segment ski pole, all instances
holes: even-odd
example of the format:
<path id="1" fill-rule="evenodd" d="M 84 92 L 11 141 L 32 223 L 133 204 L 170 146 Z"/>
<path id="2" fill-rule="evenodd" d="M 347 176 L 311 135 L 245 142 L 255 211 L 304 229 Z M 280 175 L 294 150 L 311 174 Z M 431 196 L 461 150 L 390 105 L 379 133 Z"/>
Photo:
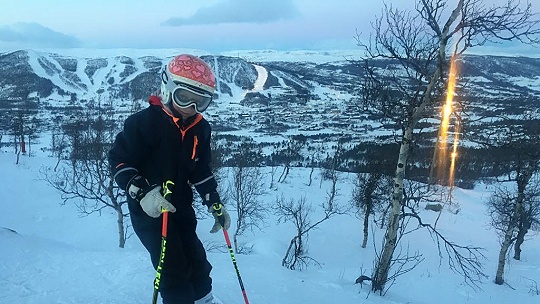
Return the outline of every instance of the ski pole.
<path id="1" fill-rule="evenodd" d="M 157 302 L 158 295 L 161 277 L 164 261 L 166 249 L 167 235 L 168 215 L 168 211 L 162 207 L 162 216 L 163 214 L 162 223 L 162 233 L 161 231 L 162 236 L 160 256 L 158 264 L 156 271 L 156 277 L 154 281 L 154 290 L 153 295 L 152 304 L 156 304 Z M 170 194 L 172 194 L 171 188 L 169 186 L 173 187 L 174 183 L 169 180 L 164 182 L 162 188 L 162 194 L 164 198 L 170 201 Z"/>
<path id="2" fill-rule="evenodd" d="M 227 230 L 224 229 L 223 226 L 224 225 L 223 220 L 220 215 L 218 218 L 222 227 L 222 230 L 227 244 L 229 251 L 236 273 L 242 293 L 244 300 L 246 304 L 250 304 L 249 303 L 247 296 L 241 277 L 239 270 L 234 253 L 232 247 L 231 243 Z M 221 209 L 221 206 L 218 208 Z"/>

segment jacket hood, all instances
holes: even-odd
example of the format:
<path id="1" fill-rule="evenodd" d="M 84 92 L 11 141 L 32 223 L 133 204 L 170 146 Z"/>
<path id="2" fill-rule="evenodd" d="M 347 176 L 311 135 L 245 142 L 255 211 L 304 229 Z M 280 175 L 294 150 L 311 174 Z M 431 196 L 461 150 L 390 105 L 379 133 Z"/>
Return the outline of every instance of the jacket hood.
<path id="1" fill-rule="evenodd" d="M 149 97 L 148 101 L 150 105 L 164 106 L 163 105 L 161 98 L 158 96 L 153 95 Z"/>

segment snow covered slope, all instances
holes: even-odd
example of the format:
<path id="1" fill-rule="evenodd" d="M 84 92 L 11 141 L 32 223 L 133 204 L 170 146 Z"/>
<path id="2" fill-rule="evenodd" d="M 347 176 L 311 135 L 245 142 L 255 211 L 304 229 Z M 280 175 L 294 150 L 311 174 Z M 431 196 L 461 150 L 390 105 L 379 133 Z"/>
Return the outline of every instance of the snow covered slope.
<path id="1" fill-rule="evenodd" d="M 509 260 L 505 278 L 509 285 L 497 286 L 493 282 L 498 252 L 498 242 L 494 232 L 487 225 L 488 218 L 484 202 L 490 188 L 482 185 L 473 190 L 454 189 L 455 201 L 462 207 L 458 215 L 445 210 L 437 225 L 451 240 L 464 245 L 476 245 L 485 248 L 484 269 L 488 277 L 480 284 L 481 290 L 475 290 L 464 284 L 462 278 L 448 270 L 446 258 L 440 261 L 436 246 L 429 234 L 421 230 L 409 235 L 403 243 L 412 251 L 419 250 L 426 259 L 416 269 L 399 277 L 385 297 L 369 293 L 369 285 L 355 285 L 354 281 L 361 273 L 370 275 L 375 255 L 375 247 L 379 248 L 383 232 L 376 228 L 367 248 L 361 249 L 361 221 L 350 214 L 333 217 L 309 235 L 308 254 L 320 264 L 303 271 L 292 271 L 280 266 L 288 245 L 295 232 L 292 224 L 279 222 L 271 210 L 277 196 L 285 195 L 286 199 L 297 199 L 303 196 L 315 207 L 314 221 L 322 215 L 319 205 L 331 186 L 325 181 L 320 188 L 318 179 L 307 187 L 309 169 L 293 168 L 287 182 L 278 184 L 263 197 L 264 205 L 269 207 L 264 230 L 249 232 L 239 237 L 241 244 L 251 249 L 251 254 L 236 254 L 238 264 L 251 304 L 326 304 L 385 303 L 446 304 L 467 303 L 476 304 L 539 303 L 540 295 L 534 293 L 534 284 L 540 277 L 540 235 L 532 231 L 524 245 L 521 261 Z M 73 204 L 62 206 L 59 195 L 38 178 L 41 166 L 54 166 L 55 160 L 42 155 L 31 157 L 22 156 L 19 165 L 15 165 L 15 154 L 1 151 L 0 159 L 0 304 L 39 304 L 73 303 L 82 304 L 122 304 L 149 303 L 152 295 L 152 283 L 155 273 L 150 264 L 148 255 L 135 236 L 129 239 L 124 250 L 117 248 L 115 215 L 107 211 L 87 217 L 79 217 Z M 207 233 L 213 223 L 209 217 L 199 222 L 198 232 L 206 247 L 223 249 L 209 251 L 209 258 L 213 266 L 214 292 L 227 304 L 241 304 L 243 300 L 229 254 L 225 251 L 223 235 Z M 342 174 L 340 178 L 338 203 L 347 208 L 352 184 L 352 175 Z M 438 214 L 423 210 L 421 214 L 426 222 L 433 222 Z M 271 176 L 271 169 L 267 168 L 267 177 Z"/>

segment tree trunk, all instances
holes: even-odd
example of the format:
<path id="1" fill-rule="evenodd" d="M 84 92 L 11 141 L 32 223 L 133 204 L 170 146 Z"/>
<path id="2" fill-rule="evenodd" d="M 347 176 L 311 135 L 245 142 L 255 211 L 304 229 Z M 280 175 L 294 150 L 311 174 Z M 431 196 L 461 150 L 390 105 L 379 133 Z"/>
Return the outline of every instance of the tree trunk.
<path id="1" fill-rule="evenodd" d="M 275 174 L 277 170 L 277 168 L 272 165 L 271 170 L 271 179 L 269 188 L 272 189 L 273 189 L 274 185 L 274 182 Z"/>
<path id="2" fill-rule="evenodd" d="M 363 227 L 364 239 L 363 237 L 362 248 L 366 248 L 369 232 L 369 217 L 373 210 L 373 204 L 374 206 L 373 197 L 374 193 L 381 179 L 381 175 L 377 173 L 370 173 L 367 182 L 364 186 L 363 195 L 365 202 L 364 201 L 365 213 Z"/>
<path id="3" fill-rule="evenodd" d="M 523 192 L 520 191 L 516 199 L 516 203 L 503 240 L 499 254 L 497 271 L 496 272 L 495 283 L 501 286 L 504 282 L 504 270 L 507 252 L 510 247 L 512 243 L 512 239 L 515 231 L 517 227 L 517 223 L 519 216 L 521 212 L 521 207 L 524 197 Z"/>
<path id="4" fill-rule="evenodd" d="M 56 164 L 53 170 L 55 172 L 57 172 L 58 167 L 62 159 L 61 160 L 61 156 L 59 153 L 59 156 L 58 156 Z"/>
<path id="5" fill-rule="evenodd" d="M 286 169 L 286 165 L 283 169 L 283 170 L 279 178 L 278 179 L 278 183 L 281 183 L 281 180 L 285 174 Z"/>
<path id="6" fill-rule="evenodd" d="M 508 250 L 513 240 L 514 233 L 523 217 L 523 204 L 525 200 L 525 190 L 536 168 L 536 164 L 532 165 L 529 164 L 521 169 L 516 179 L 518 192 L 517 194 L 516 203 L 508 225 L 499 255 L 498 267 L 496 274 L 495 283 L 501 285 L 505 282 L 503 276 L 504 274 L 505 258 Z"/>
<path id="7" fill-rule="evenodd" d="M 282 266 L 292 270 L 294 269 L 294 265 L 296 260 L 297 251 L 298 245 L 297 247 L 297 242 L 298 236 L 294 236 L 291 240 L 285 256 L 282 261 Z"/>
<path id="8" fill-rule="evenodd" d="M 238 253 L 238 247 L 237 238 L 239 231 L 240 230 L 236 229 L 234 235 L 233 235 L 234 251 L 237 255 Z"/>
<path id="9" fill-rule="evenodd" d="M 298 259 L 304 255 L 304 254 L 302 235 L 300 232 L 297 237 L 297 239 L 295 251 L 295 255 L 294 257 L 295 261 L 293 265 L 296 265 L 296 262 L 300 260 Z"/>
<path id="10" fill-rule="evenodd" d="M 312 177 L 314 172 L 315 166 L 312 166 L 311 169 L 309 176 L 309 181 L 308 186 L 311 186 L 312 182 Z"/>
<path id="11" fill-rule="evenodd" d="M 515 245 L 514 248 L 514 259 L 519 260 L 520 260 L 521 256 L 521 245 L 523 244 L 525 235 L 527 234 L 528 230 L 530 227 L 530 225 L 526 218 L 523 214 L 524 212 L 522 206 L 522 214 L 518 232 Z"/>
<path id="12" fill-rule="evenodd" d="M 237 218 L 236 223 L 236 228 L 233 236 L 234 252 L 238 254 L 238 245 L 237 238 L 240 233 L 241 229 L 243 229 L 244 210 L 244 199 L 243 195 L 244 187 L 247 187 L 244 183 L 244 179 L 245 167 L 238 167 L 234 177 L 235 181 L 234 192 L 234 198 L 236 201 Z"/>
<path id="13" fill-rule="evenodd" d="M 498 260 L 498 265 L 495 279 L 495 283 L 501 286 L 504 282 L 504 271 L 506 256 L 508 250 L 511 244 L 511 233 L 510 233 L 510 237 L 506 237 L 509 235 L 509 232 L 511 232 L 514 230 L 509 227 L 506 234 L 500 249 Z"/>
<path id="14" fill-rule="evenodd" d="M 120 248 L 124 248 L 126 240 L 125 237 L 124 222 L 124 218 L 121 206 L 119 206 L 116 208 L 117 216 L 117 221 L 119 237 L 119 246 Z"/>
<path id="15" fill-rule="evenodd" d="M 393 192 L 391 213 L 384 240 L 384 245 L 382 253 L 379 258 L 372 278 L 372 290 L 382 292 L 387 281 L 392 259 L 397 243 L 397 237 L 398 233 L 401 209 L 401 203 L 403 195 L 405 173 L 406 165 L 413 133 L 413 127 L 411 125 L 405 129 L 403 139 L 401 144 L 395 176 L 395 180 Z"/>
<path id="16" fill-rule="evenodd" d="M 373 202 L 370 198 L 368 203 L 367 201 L 366 204 L 366 210 L 364 216 L 364 238 L 362 241 L 362 248 L 366 248 L 367 242 L 367 240 L 369 236 L 369 216 L 373 210 Z"/>
<path id="17" fill-rule="evenodd" d="M 284 182 L 286 178 L 289 173 L 290 167 L 290 163 L 287 163 L 283 170 L 281 175 L 278 180 L 278 183 L 282 183 Z"/>
<path id="18" fill-rule="evenodd" d="M 363 237 L 362 248 L 366 248 L 369 232 L 369 216 L 371 212 L 372 212 L 370 207 L 368 206 L 366 209 L 364 217 L 363 228 Z"/>
<path id="19" fill-rule="evenodd" d="M 514 257 L 512 257 L 516 260 L 520 260 L 521 249 L 521 245 L 522 245 L 524 241 L 524 237 L 526 233 L 526 231 L 522 229 L 519 229 L 517 236 L 516 241 L 514 248 Z"/>

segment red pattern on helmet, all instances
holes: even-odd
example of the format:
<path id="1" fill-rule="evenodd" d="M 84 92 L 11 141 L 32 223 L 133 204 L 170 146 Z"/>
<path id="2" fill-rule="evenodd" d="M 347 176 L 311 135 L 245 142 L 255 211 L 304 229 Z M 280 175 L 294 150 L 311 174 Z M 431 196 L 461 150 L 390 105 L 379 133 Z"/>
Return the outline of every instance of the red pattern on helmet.
<path id="1" fill-rule="evenodd" d="M 170 62 L 168 66 L 169 70 L 172 74 L 177 75 L 214 88 L 216 83 L 215 76 L 208 64 L 201 59 L 195 56 L 191 55 L 184 54 L 175 57 Z"/>

